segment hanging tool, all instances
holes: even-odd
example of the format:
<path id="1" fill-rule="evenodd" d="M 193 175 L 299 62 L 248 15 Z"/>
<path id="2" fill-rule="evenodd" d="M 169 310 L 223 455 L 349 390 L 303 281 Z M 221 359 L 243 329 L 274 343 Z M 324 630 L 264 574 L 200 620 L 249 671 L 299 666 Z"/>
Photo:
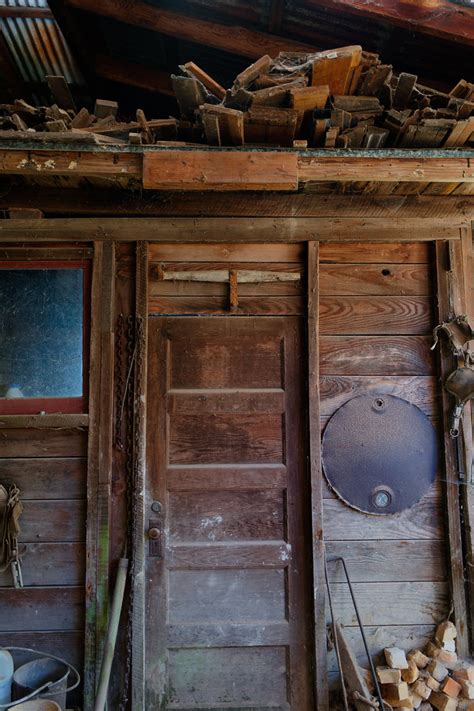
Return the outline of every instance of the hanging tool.
<path id="1" fill-rule="evenodd" d="M 450 431 L 451 437 L 455 438 L 459 436 L 460 424 L 465 405 L 470 399 L 474 398 L 474 370 L 466 367 L 464 368 L 458 368 L 451 373 L 446 380 L 445 385 L 446 390 L 455 397 L 456 403 L 453 415 L 451 430 Z"/>
<path id="2" fill-rule="evenodd" d="M 23 583 L 18 538 L 20 531 L 19 519 L 23 511 L 23 505 L 20 499 L 20 490 L 15 484 L 11 484 L 8 489 L 0 484 L 0 515 L 2 513 L 0 547 L 0 572 L 4 572 L 10 568 L 14 587 L 19 588 L 23 587 Z"/>
<path id="3" fill-rule="evenodd" d="M 353 698 L 357 705 L 359 703 L 376 708 L 375 704 L 378 702 L 378 708 L 382 711 L 390 707 L 383 701 L 379 684 L 374 665 L 370 654 L 366 637 L 346 563 L 343 557 L 326 559 L 325 566 L 326 583 L 333 629 L 335 647 L 339 668 L 341 674 L 343 689 L 345 688 L 344 673 L 342 667 L 342 658 L 353 667 L 341 626 L 336 623 L 334 617 L 332 599 L 327 568 L 327 563 L 342 563 L 344 574 L 346 579 L 359 626 L 376 693 L 377 701 L 375 701 L 365 692 L 366 687 L 365 683 L 360 683 L 360 690 L 354 689 L 354 694 L 357 690 L 357 698 Z M 344 691 L 344 702 L 346 711 L 348 711 L 347 695 Z"/>

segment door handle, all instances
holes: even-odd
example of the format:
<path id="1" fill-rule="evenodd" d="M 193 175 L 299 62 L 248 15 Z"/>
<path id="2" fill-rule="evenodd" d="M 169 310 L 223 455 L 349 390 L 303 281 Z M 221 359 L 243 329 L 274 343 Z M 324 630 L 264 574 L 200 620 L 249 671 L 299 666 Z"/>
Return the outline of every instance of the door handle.
<path id="1" fill-rule="evenodd" d="M 149 523 L 148 533 L 149 545 L 149 557 L 162 558 L 162 525 L 161 521 L 157 520 L 150 520 Z"/>

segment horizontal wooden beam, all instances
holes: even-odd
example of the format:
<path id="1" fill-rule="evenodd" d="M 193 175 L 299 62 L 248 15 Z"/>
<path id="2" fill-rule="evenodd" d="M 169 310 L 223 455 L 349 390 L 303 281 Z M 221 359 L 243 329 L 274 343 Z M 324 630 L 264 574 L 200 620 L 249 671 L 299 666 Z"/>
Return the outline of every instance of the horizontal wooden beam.
<path id="1" fill-rule="evenodd" d="M 349 158 L 335 156 L 326 158 L 317 156 L 300 155 L 298 161 L 298 177 L 301 182 L 318 181 L 364 181 L 399 182 L 407 181 L 414 182 L 474 182 L 474 164 L 471 158 L 459 158 L 448 156 L 444 158 L 433 157 L 419 158 L 408 158 L 398 157 L 394 158 L 380 157 L 369 158 L 356 156 Z"/>
<path id="2" fill-rule="evenodd" d="M 0 18 L 22 18 L 29 19 L 33 18 L 48 19 L 54 18 L 53 14 L 48 7 L 39 7 L 17 6 L 0 6 Z"/>
<path id="3" fill-rule="evenodd" d="M 171 84 L 170 73 L 162 69 L 152 68 L 145 65 L 127 61 L 104 54 L 100 54 L 95 56 L 94 66 L 94 70 L 99 77 L 122 84 L 134 86 L 150 92 L 157 92 L 165 95 L 174 96 L 174 92 Z"/>
<path id="4" fill-rule="evenodd" d="M 143 165 L 143 188 L 183 190 L 296 190 L 298 186 L 297 163 L 297 154 L 288 152 L 271 152 L 263 154 L 253 151 L 224 151 L 217 153 L 205 151 L 165 151 L 145 153 Z"/>
<path id="5" fill-rule="evenodd" d="M 142 155 L 138 153 L 121 153 L 101 151 L 93 152 L 85 152 L 78 149 L 64 150 L 0 150 L 0 173 L 29 176 L 50 175 L 121 178 L 135 178 L 141 181 L 142 175 Z"/>
<path id="6" fill-rule="evenodd" d="M 395 218 L 381 227 L 379 219 L 351 218 L 344 219 L 292 218 L 181 218 L 66 218 L 31 220 L 0 220 L 0 243 L 8 242 L 117 241 L 183 242 L 266 242 L 270 243 L 285 242 L 298 242 L 311 240 L 330 241 L 411 241 L 460 240 L 460 229 L 469 223 L 438 218 L 431 219 Z"/>
<path id="7" fill-rule="evenodd" d="M 0 188 L 0 210 L 31 208 L 41 209 L 47 216 L 74 214 L 84 216 L 96 214 L 118 216 L 164 217 L 169 216 L 209 217 L 213 216 L 230 217 L 244 216 L 251 217 L 361 217 L 386 219 L 396 217 L 440 218 L 460 220 L 474 220 L 474 195 L 447 196 L 419 195 L 393 195 L 373 194 L 367 195 L 347 194 L 321 195 L 310 192 L 294 193 L 252 192 L 206 193 L 196 191 L 181 193 L 147 191 L 141 194 L 125 190 L 109 189 L 94 190 L 84 189 L 56 190 L 58 189 L 24 186 L 15 186 L 7 190 Z"/>
<path id="8" fill-rule="evenodd" d="M 44 415 L 0 415 L 0 428 L 28 428 L 32 429 L 81 428 L 88 428 L 89 418 L 88 414 L 46 414 Z"/>
<path id="9" fill-rule="evenodd" d="M 400 0 L 339 0 L 309 0 L 309 5 L 315 7 L 322 7 L 341 12 L 356 15 L 406 28 L 413 32 L 419 32 L 435 36 L 449 41 L 471 45 L 474 44 L 474 24 L 472 20 L 472 8 L 456 6 L 447 0 L 441 0 L 435 5 L 421 2 L 400 2 Z"/>
<path id="10" fill-rule="evenodd" d="M 222 24 L 195 17 L 182 15 L 139 0 L 129 3 L 118 0 L 66 0 L 66 5 L 154 31 L 163 34 L 253 59 L 268 54 L 275 56 L 281 51 L 295 51 L 312 52 L 316 51 L 315 46 L 239 26 Z"/>

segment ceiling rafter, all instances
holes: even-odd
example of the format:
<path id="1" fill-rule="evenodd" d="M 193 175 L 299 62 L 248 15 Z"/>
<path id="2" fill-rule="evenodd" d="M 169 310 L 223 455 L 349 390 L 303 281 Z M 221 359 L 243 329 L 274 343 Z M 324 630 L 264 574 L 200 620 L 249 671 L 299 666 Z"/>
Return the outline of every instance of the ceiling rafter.
<path id="1" fill-rule="evenodd" d="M 441 0 L 436 7 L 426 5 L 421 0 L 417 3 L 398 0 L 307 0 L 308 7 L 325 7 L 332 10 L 369 18 L 373 20 L 390 24 L 421 33 L 438 37 L 448 41 L 470 45 L 474 45 L 474 9 L 453 4 L 447 0 Z"/>
<path id="2" fill-rule="evenodd" d="M 126 3 L 119 0 L 65 0 L 67 6 L 108 17 L 129 24 L 152 30 L 167 35 L 253 59 L 257 58 L 266 53 L 275 56 L 281 51 L 291 51 L 314 52 L 318 49 L 311 45 L 270 34 L 233 25 L 231 26 L 181 14 L 159 8 L 138 0 L 133 3 Z"/>

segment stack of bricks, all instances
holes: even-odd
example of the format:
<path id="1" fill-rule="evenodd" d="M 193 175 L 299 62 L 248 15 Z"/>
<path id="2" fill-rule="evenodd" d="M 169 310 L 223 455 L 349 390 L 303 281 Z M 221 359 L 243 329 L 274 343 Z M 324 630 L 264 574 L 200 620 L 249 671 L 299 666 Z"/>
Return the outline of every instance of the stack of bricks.
<path id="1" fill-rule="evenodd" d="M 446 621 L 437 626 L 434 639 L 428 643 L 423 651 L 415 649 L 406 654 L 403 650 L 393 647 L 384 649 L 386 666 L 377 666 L 377 674 L 384 700 L 394 709 L 415 709 L 419 711 L 429 711 L 433 709 L 440 711 L 474 711 L 474 667 L 458 660 L 456 652 L 456 627 L 452 622 Z"/>

